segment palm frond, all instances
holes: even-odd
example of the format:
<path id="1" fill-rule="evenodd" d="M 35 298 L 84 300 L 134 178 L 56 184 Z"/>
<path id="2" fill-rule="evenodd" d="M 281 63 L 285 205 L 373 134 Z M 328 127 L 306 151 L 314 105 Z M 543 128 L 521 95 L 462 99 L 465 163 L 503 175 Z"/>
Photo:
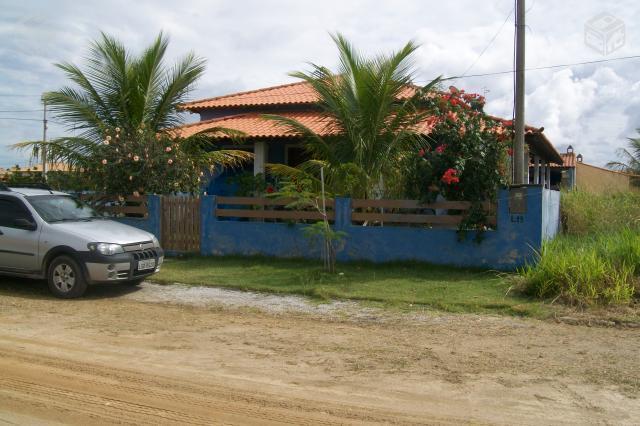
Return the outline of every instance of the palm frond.
<path id="1" fill-rule="evenodd" d="M 161 95 L 159 95 L 153 104 L 153 112 L 150 120 L 150 124 L 153 129 L 158 129 L 172 127 L 179 125 L 181 121 L 178 116 L 173 113 L 177 110 L 179 105 L 185 101 L 187 96 L 191 91 L 195 82 L 202 76 L 205 70 L 206 60 L 202 58 L 197 58 L 193 53 L 189 53 L 170 70 L 165 77 L 160 90 Z"/>

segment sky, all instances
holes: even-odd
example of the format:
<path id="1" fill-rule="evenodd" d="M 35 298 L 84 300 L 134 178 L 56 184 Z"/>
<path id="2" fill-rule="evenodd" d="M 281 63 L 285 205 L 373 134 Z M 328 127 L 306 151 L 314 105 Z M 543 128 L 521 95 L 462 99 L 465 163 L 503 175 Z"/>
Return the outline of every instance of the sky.
<path id="1" fill-rule="evenodd" d="M 308 62 L 337 67 L 337 53 L 329 34 L 341 31 L 359 50 L 372 55 L 398 49 L 411 39 L 421 45 L 414 58 L 416 82 L 423 84 L 438 76 L 466 76 L 451 81 L 456 87 L 487 96 L 486 112 L 511 118 L 513 107 L 513 75 L 472 76 L 510 70 L 513 66 L 514 0 L 452 0 L 448 1 L 414 0 L 325 0 L 318 2 L 295 0 L 216 0 L 149 1 L 93 0 L 73 1 L 0 0 L 0 167 L 29 163 L 29 155 L 8 148 L 14 143 L 42 138 L 41 94 L 68 84 L 53 63 L 67 61 L 81 65 L 89 43 L 102 31 L 114 35 L 135 52 L 142 50 L 162 30 L 172 39 L 167 57 L 171 63 L 191 50 L 208 61 L 207 71 L 192 94 L 193 100 L 295 81 L 286 73 L 308 69 Z M 610 61 L 616 58 L 640 54 L 640 4 L 635 0 L 604 1 L 588 0 L 527 0 L 526 67 L 531 68 L 594 61 L 605 62 L 526 72 L 526 122 L 541 128 L 561 153 L 571 144 L 587 163 L 601 166 L 612 160 L 640 126 L 640 59 Z M 626 36 L 609 52 L 597 46 L 592 37 L 585 41 L 585 28 L 597 28 L 608 37 Z M 50 122 L 48 136 L 57 138 L 70 132 L 62 123 Z M 597 17 L 604 12 L 614 17 L 611 29 L 602 30 Z"/>

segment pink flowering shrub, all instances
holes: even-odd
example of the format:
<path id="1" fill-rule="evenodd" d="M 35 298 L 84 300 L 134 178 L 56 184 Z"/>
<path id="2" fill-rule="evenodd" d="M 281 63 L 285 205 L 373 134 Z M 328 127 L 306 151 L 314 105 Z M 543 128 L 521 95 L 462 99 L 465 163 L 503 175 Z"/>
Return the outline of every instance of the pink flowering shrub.
<path id="1" fill-rule="evenodd" d="M 92 187 L 100 192 L 119 195 L 166 194 L 178 192 L 198 192 L 202 174 L 209 166 L 193 143 L 171 138 L 168 134 L 153 132 L 142 127 L 133 132 L 126 132 L 117 127 L 104 129 L 103 140 L 79 168 L 80 175 L 86 178 L 87 187 Z"/>

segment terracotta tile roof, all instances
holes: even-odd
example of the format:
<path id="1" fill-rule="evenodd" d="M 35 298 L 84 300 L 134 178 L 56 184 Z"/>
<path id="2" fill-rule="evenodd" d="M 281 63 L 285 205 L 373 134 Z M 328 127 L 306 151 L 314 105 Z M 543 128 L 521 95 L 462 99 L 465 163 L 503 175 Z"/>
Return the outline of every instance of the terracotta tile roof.
<path id="1" fill-rule="evenodd" d="M 259 113 L 248 113 L 197 122 L 182 126 L 175 129 L 178 136 L 183 137 L 188 137 L 201 132 L 217 127 L 225 128 L 243 132 L 245 137 L 260 138 L 283 137 L 296 137 L 296 134 L 288 132 L 286 128 L 277 122 L 266 118 Z M 321 136 L 326 136 L 338 133 L 331 125 L 332 120 L 322 116 L 319 112 L 307 111 L 305 112 L 286 112 L 279 115 L 297 120 L 300 123 L 306 126 Z M 216 132 L 209 135 L 215 138 L 228 138 L 229 136 L 220 132 Z"/>
<path id="2" fill-rule="evenodd" d="M 193 101 L 183 104 L 180 108 L 195 112 L 202 109 L 229 108 L 230 107 L 244 107 L 268 105 L 299 105 L 312 104 L 318 102 L 318 97 L 316 92 L 308 82 L 299 82 L 231 94 L 212 98 Z M 412 95 L 416 88 L 412 86 L 407 86 L 406 90 L 402 93 L 401 98 L 405 98 Z"/>
<path id="3" fill-rule="evenodd" d="M 551 165 L 552 167 L 563 168 L 575 168 L 576 166 L 576 157 L 575 153 L 571 152 L 569 153 L 560 153 L 560 157 L 561 157 L 563 161 L 562 165 L 557 164 L 553 164 Z"/>
<path id="4" fill-rule="evenodd" d="M 297 137 L 297 134 L 289 132 L 287 128 L 276 121 L 265 118 L 261 113 L 247 113 L 191 123 L 174 129 L 176 136 L 187 137 L 217 127 L 239 131 L 244 133 L 244 137 L 257 138 L 268 138 Z M 327 117 L 316 111 L 304 111 L 302 112 L 283 112 L 278 115 L 296 120 L 320 136 L 337 135 L 339 132 L 332 119 Z M 430 133 L 436 117 L 430 117 L 419 124 L 418 130 L 426 134 Z M 230 136 L 222 132 L 215 132 L 208 135 L 217 138 L 224 139 Z"/>

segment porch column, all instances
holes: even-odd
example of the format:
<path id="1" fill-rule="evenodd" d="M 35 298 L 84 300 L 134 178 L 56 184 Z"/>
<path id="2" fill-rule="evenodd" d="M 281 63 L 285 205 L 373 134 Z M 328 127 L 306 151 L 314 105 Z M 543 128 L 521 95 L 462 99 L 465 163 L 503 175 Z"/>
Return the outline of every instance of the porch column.
<path id="1" fill-rule="evenodd" d="M 546 170 L 546 176 L 545 178 L 547 187 L 546 185 L 547 190 L 548 189 L 551 189 L 551 166 L 552 165 L 548 164 Z"/>
<path id="2" fill-rule="evenodd" d="M 545 170 L 546 166 L 546 162 L 543 158 L 541 161 L 540 167 L 541 165 L 540 176 L 540 181 L 539 183 L 544 187 L 546 184 L 546 175 Z"/>
<path id="3" fill-rule="evenodd" d="M 267 146 L 265 141 L 256 141 L 254 144 L 254 176 L 260 174 L 265 174 L 265 166 L 267 155 Z"/>
<path id="4" fill-rule="evenodd" d="M 533 184 L 540 184 L 540 158 L 538 155 L 534 155 L 534 175 Z"/>

